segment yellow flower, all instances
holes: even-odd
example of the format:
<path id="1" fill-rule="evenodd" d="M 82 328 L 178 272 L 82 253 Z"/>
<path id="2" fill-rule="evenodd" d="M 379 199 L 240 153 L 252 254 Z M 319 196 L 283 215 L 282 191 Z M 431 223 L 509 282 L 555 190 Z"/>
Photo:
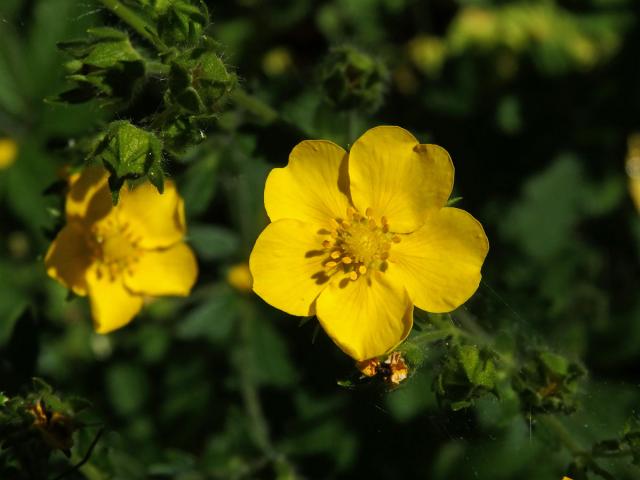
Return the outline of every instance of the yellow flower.
<path id="1" fill-rule="evenodd" d="M 18 148 L 17 143 L 13 140 L 9 138 L 0 138 L 0 170 L 8 168 L 13 164 L 17 156 Z"/>
<path id="2" fill-rule="evenodd" d="M 640 211 L 640 133 L 634 133 L 628 137 L 628 149 L 626 161 L 626 168 L 629 179 L 629 190 L 634 203 L 638 211 Z"/>
<path id="3" fill-rule="evenodd" d="M 165 182 L 165 192 L 161 195 L 148 182 L 131 190 L 123 187 L 117 207 L 112 205 L 106 172 L 102 168 L 92 167 L 70 177 L 70 188 L 66 198 L 66 226 L 60 231 L 47 252 L 45 262 L 48 275 L 65 285 L 78 295 L 89 296 L 94 325 L 97 333 L 107 333 L 128 324 L 143 306 L 143 296 L 188 295 L 197 277 L 197 265 L 192 250 L 182 241 L 186 231 L 183 202 L 172 182 Z"/>
<path id="4" fill-rule="evenodd" d="M 249 266 L 245 261 L 234 265 L 229 268 L 226 278 L 228 284 L 240 292 L 243 293 L 251 292 L 253 280 L 251 274 Z"/>
<path id="5" fill-rule="evenodd" d="M 325 331 L 341 349 L 356 360 L 364 360 L 386 354 L 408 335 L 413 322 L 413 305 L 430 312 L 449 312 L 465 302 L 477 289 L 481 277 L 480 270 L 488 249 L 488 241 L 480 223 L 465 211 L 446 206 L 453 184 L 454 169 L 448 153 L 439 146 L 419 144 L 413 135 L 400 127 L 383 126 L 370 129 L 354 143 L 349 153 L 329 141 L 303 141 L 292 150 L 287 167 L 273 169 L 265 184 L 265 208 L 272 222 L 259 236 L 249 259 L 254 282 L 254 291 L 268 303 L 292 315 L 305 316 L 316 315 Z"/>

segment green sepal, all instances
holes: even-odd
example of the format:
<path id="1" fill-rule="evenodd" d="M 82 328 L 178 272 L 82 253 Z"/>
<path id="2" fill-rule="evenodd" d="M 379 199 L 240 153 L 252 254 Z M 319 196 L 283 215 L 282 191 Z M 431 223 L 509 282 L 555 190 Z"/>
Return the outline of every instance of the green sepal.
<path id="1" fill-rule="evenodd" d="M 390 76 L 387 67 L 375 57 L 349 45 L 333 48 L 325 59 L 320 70 L 320 81 L 327 98 L 332 105 L 341 110 L 359 109 L 370 113 L 378 109 L 382 103 L 387 90 Z"/>
<path id="2" fill-rule="evenodd" d="M 159 192 L 163 192 L 162 153 L 162 142 L 152 133 L 137 127 L 126 121 L 117 121 L 110 124 L 104 137 L 93 152 L 93 158 L 101 161 L 110 174 L 109 184 L 112 194 L 113 204 L 117 203 L 120 191 L 125 181 L 139 179 L 146 175 Z"/>
<path id="3" fill-rule="evenodd" d="M 439 402 L 447 405 L 453 410 L 459 410 L 472 406 L 475 399 L 490 393 L 497 395 L 496 386 L 497 377 L 494 352 L 487 348 L 481 348 L 475 345 L 457 344 L 451 346 L 450 351 L 443 359 L 440 371 L 434 380 L 434 389 Z"/>
<path id="4" fill-rule="evenodd" d="M 523 411 L 544 413 L 555 412 L 570 414 L 577 408 L 577 402 L 575 397 L 580 381 L 586 373 L 582 366 L 558 354 L 544 350 L 533 350 L 526 352 L 522 366 L 512 379 L 513 387 L 520 397 Z"/>
<path id="5" fill-rule="evenodd" d="M 87 38 L 62 42 L 57 43 L 58 48 L 74 58 L 64 65 L 69 73 L 67 80 L 75 84 L 74 88 L 49 100 L 53 102 L 74 103 L 80 103 L 88 101 L 96 97 L 109 98 L 109 102 L 126 101 L 130 99 L 139 83 L 145 76 L 145 62 L 143 57 L 132 45 L 127 33 L 113 28 L 103 27 L 87 29 Z"/>
<path id="6" fill-rule="evenodd" d="M 196 45 L 200 40 L 205 30 L 209 24 L 209 15 L 208 10 L 204 2 L 200 0 L 195 1 L 183 0 L 174 0 L 170 2 L 162 1 L 155 2 L 155 12 L 158 16 L 158 34 L 161 40 L 167 45 L 190 46 Z"/>

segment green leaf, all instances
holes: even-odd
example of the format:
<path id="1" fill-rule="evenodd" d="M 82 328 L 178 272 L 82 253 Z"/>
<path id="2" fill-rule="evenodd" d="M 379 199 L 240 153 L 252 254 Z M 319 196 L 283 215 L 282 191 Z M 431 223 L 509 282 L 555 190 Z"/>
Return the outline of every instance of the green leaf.
<path id="1" fill-rule="evenodd" d="M 214 344 L 219 345 L 227 341 L 238 318 L 239 314 L 237 306 L 237 299 L 233 291 L 225 285 L 218 285 L 214 291 L 208 295 L 205 302 L 194 309 L 183 319 L 179 322 L 176 328 L 176 334 L 178 338 L 188 340 L 203 338 Z"/>
<path id="2" fill-rule="evenodd" d="M 481 351 L 476 345 L 464 345 L 459 348 L 458 353 L 460 360 L 468 379 L 472 384 L 482 386 L 490 390 L 494 388 L 496 376 L 495 364 L 492 358 L 485 351 Z"/>
<path id="3" fill-rule="evenodd" d="M 184 201 L 186 213 L 189 218 L 196 216 L 206 211 L 215 193 L 218 181 L 217 174 L 219 163 L 219 156 L 214 153 L 209 153 L 204 158 L 194 161 L 179 181 L 180 185 L 180 191 Z"/>
<path id="4" fill-rule="evenodd" d="M 252 326 L 249 341 L 254 380 L 260 384 L 287 387 L 293 385 L 297 380 L 297 374 L 288 352 L 286 343 L 279 334 L 270 321 L 264 318 L 252 319 Z"/>
<path id="5" fill-rule="evenodd" d="M 113 365 L 107 370 L 105 379 L 106 385 L 106 390 L 111 403 L 119 414 L 126 416 L 132 415 L 141 410 L 147 401 L 149 393 L 149 386 L 146 373 L 142 367 L 131 363 L 118 363 Z"/>
<path id="6" fill-rule="evenodd" d="M 236 234 L 232 231 L 223 227 L 211 225 L 200 225 L 196 224 L 191 226 L 189 230 L 189 241 L 201 258 L 208 261 L 230 257 L 236 253 L 239 245 L 239 241 Z"/>

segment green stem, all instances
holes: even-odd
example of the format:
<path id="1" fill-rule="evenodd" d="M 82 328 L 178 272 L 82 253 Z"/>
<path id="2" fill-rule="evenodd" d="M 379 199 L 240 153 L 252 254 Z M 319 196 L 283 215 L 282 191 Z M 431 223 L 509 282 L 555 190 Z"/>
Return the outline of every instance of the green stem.
<path id="1" fill-rule="evenodd" d="M 146 70 L 148 74 L 158 76 L 165 76 L 169 74 L 170 69 L 169 65 L 159 62 L 152 61 L 148 61 L 144 64 L 146 64 Z"/>
<path id="2" fill-rule="evenodd" d="M 555 416 L 549 415 L 541 415 L 537 417 L 540 422 L 552 431 L 574 458 L 582 458 L 593 472 L 606 480 L 616 480 L 610 473 L 599 466 L 594 459 L 591 452 L 583 450 L 573 438 L 570 433 L 560 421 Z"/>
<path id="3" fill-rule="evenodd" d="M 587 454 L 573 439 L 568 431 L 560 421 L 555 417 L 551 415 L 541 415 L 537 417 L 541 424 L 542 424 L 554 433 L 555 435 L 573 456 L 584 456 Z"/>
<path id="4" fill-rule="evenodd" d="M 277 111 L 257 98 L 249 94 L 241 88 L 236 87 L 230 94 L 231 100 L 240 107 L 250 112 L 268 124 L 273 122 L 278 119 L 279 116 Z"/>
<path id="5" fill-rule="evenodd" d="M 253 362 L 251 356 L 250 344 L 252 325 L 254 320 L 251 307 L 246 302 L 241 306 L 244 314 L 241 321 L 240 330 L 242 349 L 242 357 L 238 363 L 242 398 L 250 421 L 254 440 L 259 448 L 269 457 L 273 457 L 274 449 L 270 441 L 267 423 L 262 408 L 259 398 L 257 389 L 253 379 Z"/>
<path id="6" fill-rule="evenodd" d="M 159 41 L 154 28 L 144 19 L 131 9 L 123 4 L 118 0 L 100 0 L 103 5 L 141 36 L 151 43 L 159 50 L 164 50 L 165 48 Z"/>
<path id="7" fill-rule="evenodd" d="M 455 336 L 456 332 L 452 331 L 452 329 L 434 329 L 436 330 L 426 331 L 418 334 L 411 338 L 411 342 L 418 345 L 426 344 L 445 339 L 451 336 Z"/>
<path id="8" fill-rule="evenodd" d="M 295 478 L 294 469 L 283 454 L 277 451 L 270 437 L 268 424 L 263 411 L 258 390 L 254 381 L 254 374 L 255 364 L 253 360 L 250 347 L 253 325 L 256 319 L 254 309 L 249 301 L 243 301 L 241 305 L 242 315 L 240 329 L 240 356 L 237 366 L 239 372 L 241 393 L 245 409 L 249 419 L 253 438 L 257 446 L 262 452 L 277 468 L 291 473 L 291 478 Z"/>

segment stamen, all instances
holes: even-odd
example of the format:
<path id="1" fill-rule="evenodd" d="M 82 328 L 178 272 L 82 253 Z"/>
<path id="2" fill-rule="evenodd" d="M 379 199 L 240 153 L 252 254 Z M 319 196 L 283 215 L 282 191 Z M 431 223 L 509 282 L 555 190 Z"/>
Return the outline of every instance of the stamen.
<path id="1" fill-rule="evenodd" d="M 355 209 L 353 207 L 349 206 L 347 208 L 347 218 L 352 219 L 355 213 Z"/>
<path id="2" fill-rule="evenodd" d="M 373 217 L 374 212 L 371 207 L 367 208 L 364 216 L 352 206 L 348 206 L 346 210 L 346 218 L 331 218 L 332 231 L 326 229 L 320 233 L 331 235 L 322 241 L 322 247 L 326 255 L 322 263 L 328 276 L 342 271 L 350 280 L 356 281 L 361 275 L 366 275 L 373 271 L 385 272 L 388 267 L 389 251 L 392 245 L 401 241 L 401 236 L 390 231 L 388 220 L 385 216 L 380 217 L 379 222 Z"/>

